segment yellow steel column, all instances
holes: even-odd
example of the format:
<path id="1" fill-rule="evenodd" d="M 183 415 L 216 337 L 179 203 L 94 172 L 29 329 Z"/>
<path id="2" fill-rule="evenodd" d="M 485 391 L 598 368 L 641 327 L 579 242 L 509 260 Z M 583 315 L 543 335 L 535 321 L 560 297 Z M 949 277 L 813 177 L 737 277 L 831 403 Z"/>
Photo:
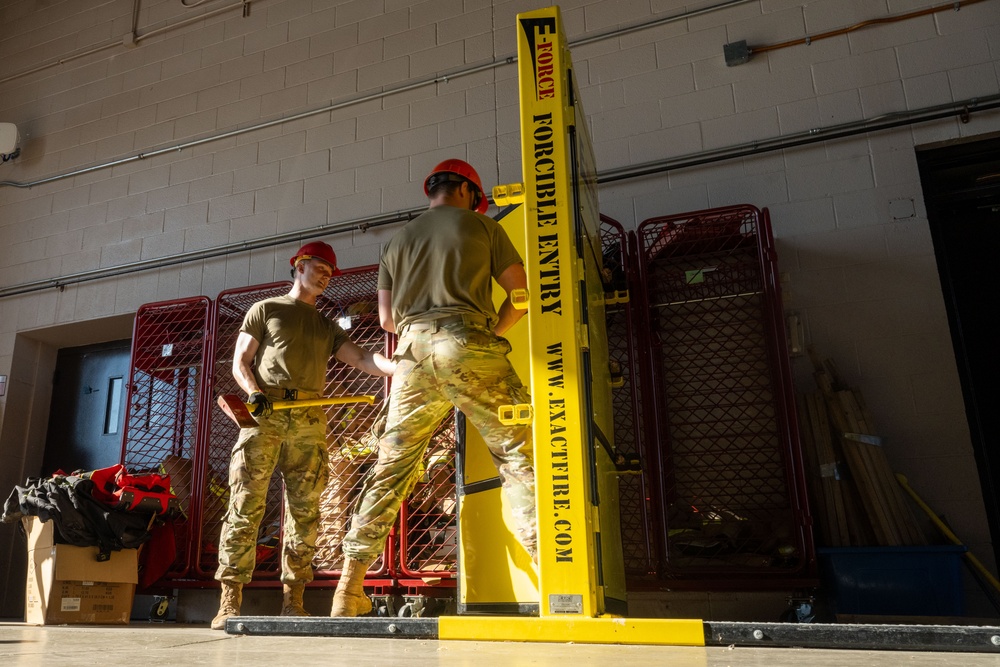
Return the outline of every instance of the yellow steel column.
<path id="1" fill-rule="evenodd" d="M 602 470 L 601 438 L 609 451 L 612 446 L 609 386 L 595 393 L 593 383 L 607 376 L 606 343 L 602 309 L 591 318 L 586 266 L 595 264 L 594 243 L 598 249 L 596 184 L 574 179 L 574 165 L 593 166 L 590 150 L 589 139 L 577 135 L 576 123 L 585 124 L 572 99 L 572 68 L 557 6 L 518 15 L 517 22 L 526 249 L 525 256 L 530 296 L 528 319 L 538 507 L 540 588 L 540 615 L 595 617 L 605 613 L 598 490 L 616 485 L 600 483 L 607 470 Z M 589 355 L 594 341 L 605 353 L 603 361 L 592 367 Z M 614 538 L 604 546 L 620 553 L 616 516 Z M 597 264 L 590 282 L 597 281 L 596 291 L 602 295 Z"/>
<path id="2" fill-rule="evenodd" d="M 501 498 L 469 495 L 462 499 L 469 520 L 462 519 L 463 605 L 466 611 L 526 609 L 537 599 L 539 617 L 457 616 L 439 618 L 440 639 L 598 642 L 602 643 L 704 645 L 704 624 L 696 619 L 639 619 L 611 618 L 625 613 L 625 585 L 621 541 L 610 379 L 601 269 L 602 257 L 594 158 L 582 108 L 574 92 L 573 70 L 556 6 L 517 16 L 523 183 L 498 187 L 493 193 L 499 205 L 524 203 L 503 221 L 513 241 L 522 248 L 528 277 L 528 315 L 513 357 L 520 371 L 526 367 L 532 403 L 539 541 L 537 592 L 529 573 L 511 555 L 521 553 L 505 546 L 509 530 L 498 537 L 495 524 L 476 525 L 483 517 L 500 515 Z M 490 586 L 477 583 L 488 576 Z M 470 468 L 470 481 L 479 480 Z"/>

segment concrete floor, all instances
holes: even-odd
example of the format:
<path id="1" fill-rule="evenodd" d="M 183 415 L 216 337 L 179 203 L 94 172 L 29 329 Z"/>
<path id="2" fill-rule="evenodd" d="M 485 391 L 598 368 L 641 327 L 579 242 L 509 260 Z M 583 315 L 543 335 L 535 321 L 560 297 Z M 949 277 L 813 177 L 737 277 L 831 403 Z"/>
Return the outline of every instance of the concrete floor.
<path id="1" fill-rule="evenodd" d="M 357 667 L 396 665 L 411 667 L 421 665 L 524 665 L 560 667 L 586 665 L 666 665 L 676 667 L 878 667 L 953 665 L 963 667 L 1000 666 L 1000 654 L 834 650 L 787 648 L 663 647 L 573 644 L 411 640 L 407 639 L 353 639 L 316 637 L 234 636 L 200 626 L 165 623 L 134 622 L 127 626 L 31 626 L 15 622 L 0 622 L 0 664 L 33 667 L 115 664 L 157 667 L 213 665 L 231 667 L 268 665 L 305 667 L 342 664 Z"/>

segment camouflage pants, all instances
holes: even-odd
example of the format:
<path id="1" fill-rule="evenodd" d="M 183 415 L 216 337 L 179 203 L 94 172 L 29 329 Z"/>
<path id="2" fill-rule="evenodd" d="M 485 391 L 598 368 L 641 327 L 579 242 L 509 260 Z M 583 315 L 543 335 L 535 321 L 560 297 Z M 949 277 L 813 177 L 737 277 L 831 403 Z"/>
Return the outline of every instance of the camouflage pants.
<path id="1" fill-rule="evenodd" d="M 328 455 L 326 443 L 326 415 L 321 407 L 297 409 L 276 411 L 271 416 L 258 418 L 259 427 L 242 429 L 232 452 L 229 471 L 230 499 L 219 545 L 219 566 L 214 577 L 220 581 L 249 583 L 256 564 L 256 549 L 259 527 L 265 511 L 267 491 L 275 468 L 281 473 L 285 487 L 283 536 L 281 558 L 281 582 L 286 583 L 313 581 L 312 561 L 316 548 L 319 519 L 319 499 L 328 479 Z"/>
<path id="2" fill-rule="evenodd" d="M 531 402 L 528 394 L 506 356 L 511 349 L 508 342 L 483 329 L 458 324 L 437 330 L 404 330 L 396 351 L 397 368 L 392 380 L 385 431 L 379 442 L 378 461 L 366 482 L 343 547 L 344 554 L 370 565 L 383 551 L 386 538 L 397 516 L 402 501 L 408 496 L 417 480 L 428 442 L 439 425 L 455 407 L 460 409 L 481 434 L 499 471 L 503 489 L 512 510 L 517 538 L 533 557 L 537 548 L 533 451 L 530 425 L 502 425 L 498 418 L 498 406 Z"/>

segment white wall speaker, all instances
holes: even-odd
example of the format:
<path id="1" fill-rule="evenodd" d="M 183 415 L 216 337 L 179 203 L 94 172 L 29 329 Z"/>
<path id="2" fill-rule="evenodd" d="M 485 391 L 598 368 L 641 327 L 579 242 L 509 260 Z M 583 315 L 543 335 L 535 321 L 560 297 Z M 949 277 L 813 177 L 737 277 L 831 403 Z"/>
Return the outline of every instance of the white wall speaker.
<path id="1" fill-rule="evenodd" d="M 17 149 L 19 136 L 16 124 L 3 122 L 0 125 L 0 154 L 7 155 L 12 154 Z"/>

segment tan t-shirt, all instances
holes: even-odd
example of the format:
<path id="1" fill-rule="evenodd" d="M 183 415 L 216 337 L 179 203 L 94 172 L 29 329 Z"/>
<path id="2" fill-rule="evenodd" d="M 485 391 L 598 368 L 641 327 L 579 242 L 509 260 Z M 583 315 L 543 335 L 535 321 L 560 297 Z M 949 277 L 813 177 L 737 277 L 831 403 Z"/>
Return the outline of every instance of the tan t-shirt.
<path id="1" fill-rule="evenodd" d="M 260 344 L 255 357 L 254 374 L 261 389 L 292 389 L 317 395 L 324 394 L 329 359 L 349 337 L 340 326 L 320 313 L 314 306 L 285 295 L 263 300 L 252 305 L 246 314 L 240 330 L 252 336 Z"/>
<path id="2" fill-rule="evenodd" d="M 497 316 L 492 297 L 492 279 L 500 276 L 507 268 L 523 261 L 504 229 L 493 219 L 473 211 L 447 206 L 439 206 L 430 209 L 405 225 L 385 246 L 380 262 L 378 289 L 392 291 L 392 317 L 398 330 L 410 322 L 431 319 L 451 314 L 476 313 L 487 317 L 491 329 L 496 322 Z"/>

